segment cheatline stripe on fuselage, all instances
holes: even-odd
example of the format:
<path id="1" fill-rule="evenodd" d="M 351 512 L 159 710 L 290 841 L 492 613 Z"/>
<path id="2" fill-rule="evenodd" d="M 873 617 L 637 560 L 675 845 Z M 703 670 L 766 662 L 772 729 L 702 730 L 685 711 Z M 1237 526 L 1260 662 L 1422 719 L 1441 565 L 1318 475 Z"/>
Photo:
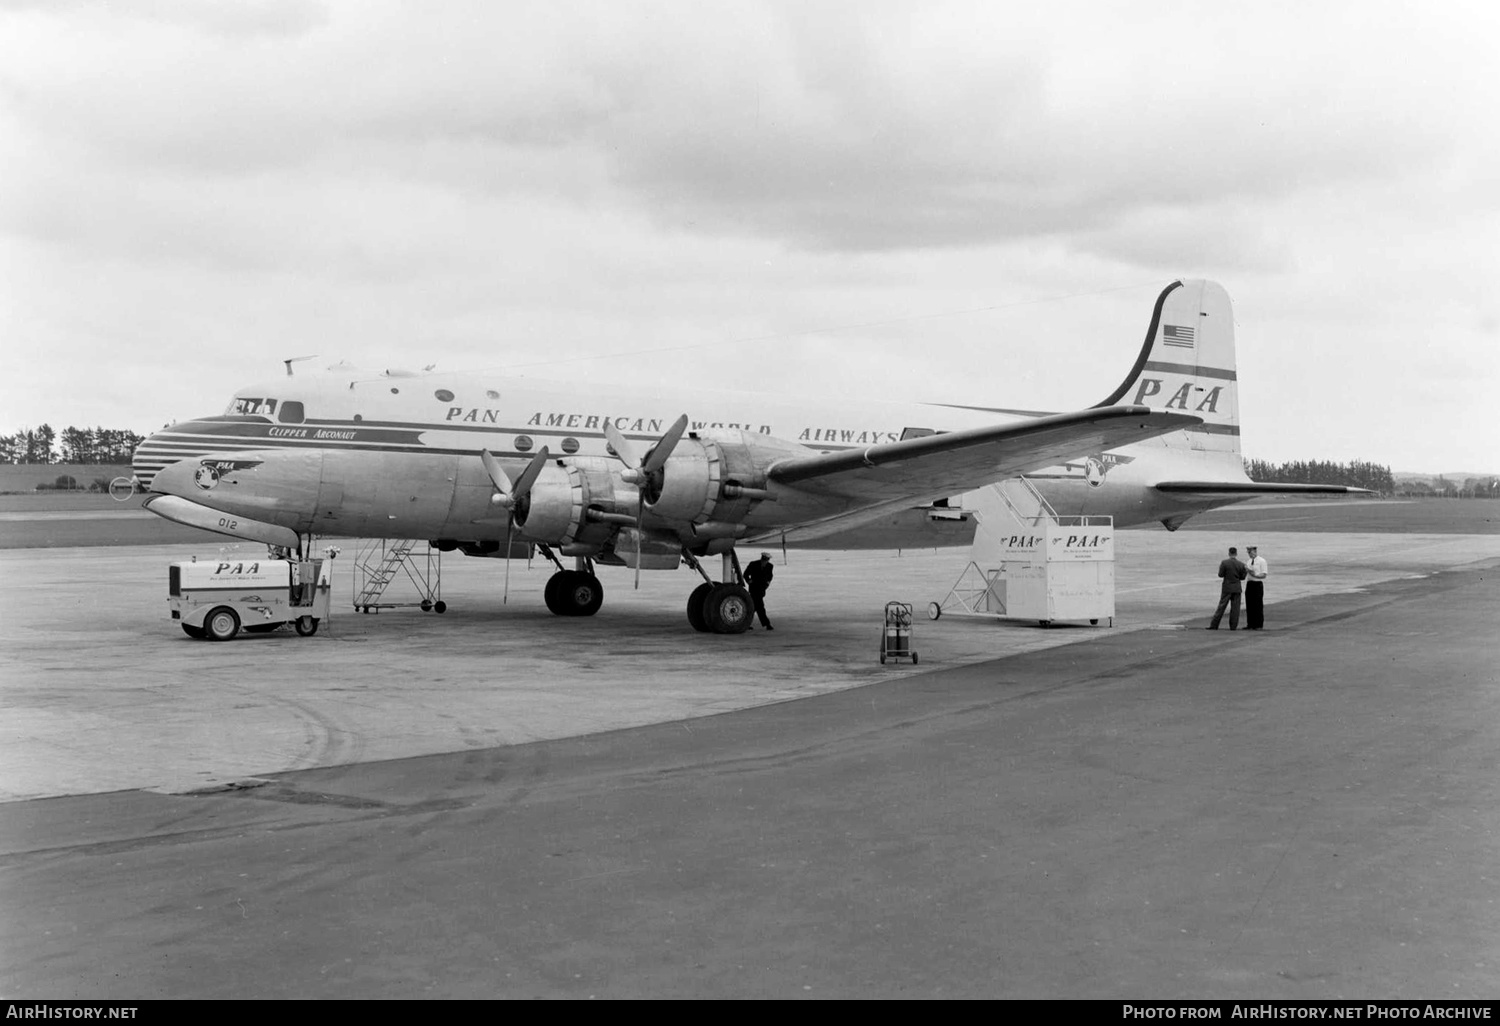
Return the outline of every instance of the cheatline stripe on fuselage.
<path id="1" fill-rule="evenodd" d="M 237 445 L 253 447 L 318 448 L 336 447 L 369 449 L 373 451 L 410 451 L 470 453 L 478 449 L 442 449 L 429 446 L 416 436 L 431 432 L 476 432 L 491 436 L 508 434 L 544 438 L 606 439 L 602 431 L 573 430 L 557 425 L 513 425 L 473 426 L 439 423 L 309 420 L 294 425 L 226 418 L 222 423 L 234 430 L 216 431 L 174 431 L 171 427 L 143 444 L 142 451 L 149 454 L 169 446 L 182 447 L 205 444 L 224 449 Z M 1186 426 L 1184 431 L 1220 434 L 1238 434 L 1238 425 L 1205 424 Z M 272 435 L 273 430 L 283 432 L 298 430 L 335 431 L 352 434 L 354 438 L 306 437 L 283 433 Z M 655 442 L 656 434 L 623 432 L 625 437 Z M 413 435 L 409 442 L 388 437 L 399 432 Z M 831 444 L 817 444 L 808 448 L 822 450 L 841 448 Z M 1233 371 L 1213 372 L 1213 376 L 1233 377 Z M 986 408 L 954 406 L 950 408 L 982 411 Z M 693 424 L 689 430 L 702 430 L 708 424 Z M 193 424 L 216 423 L 211 418 Z M 1183 369 L 1167 365 L 1161 365 L 1161 369 Z"/>
<path id="2" fill-rule="evenodd" d="M 270 437 L 270 429 L 288 427 L 263 421 L 253 424 L 236 420 L 235 427 L 262 428 L 262 433 L 252 434 L 237 430 L 233 433 L 163 432 L 173 437 L 155 436 L 137 448 L 134 457 L 137 474 L 147 480 L 169 464 L 218 452 L 256 451 L 270 449 L 334 449 L 355 451 L 469 456 L 476 455 L 480 449 L 430 446 L 420 441 L 404 443 L 376 443 L 359 439 Z M 320 424 L 357 433 L 363 428 L 389 428 L 398 426 L 423 431 L 479 431 L 489 435 L 529 435 L 546 445 L 550 439 L 605 439 L 603 432 L 555 430 L 537 430 L 538 425 L 520 429 L 503 426 L 476 428 L 453 425 L 424 425 L 394 422 L 309 421 L 304 424 Z M 1237 424 L 1220 425 L 1205 423 L 1183 428 L 1184 432 L 1236 436 L 1241 432 Z M 524 461 L 534 456 L 534 451 L 490 449 L 494 456 Z M 821 443 L 808 448 L 827 452 L 859 448 L 835 443 Z M 653 441 L 656 435 L 625 435 Z M 574 455 L 559 451 L 554 454 L 559 458 Z"/>

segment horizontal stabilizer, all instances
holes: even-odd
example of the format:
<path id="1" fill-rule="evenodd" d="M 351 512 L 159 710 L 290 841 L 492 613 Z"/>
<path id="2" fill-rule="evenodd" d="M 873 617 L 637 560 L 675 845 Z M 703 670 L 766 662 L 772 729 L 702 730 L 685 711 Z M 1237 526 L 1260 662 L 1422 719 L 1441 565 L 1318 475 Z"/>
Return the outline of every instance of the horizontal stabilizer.
<path id="1" fill-rule="evenodd" d="M 1372 494 L 1371 490 L 1348 486 L 1316 484 L 1206 481 L 1175 481 L 1156 483 L 1153 488 L 1161 492 L 1168 493 L 1245 498 L 1258 495 Z"/>

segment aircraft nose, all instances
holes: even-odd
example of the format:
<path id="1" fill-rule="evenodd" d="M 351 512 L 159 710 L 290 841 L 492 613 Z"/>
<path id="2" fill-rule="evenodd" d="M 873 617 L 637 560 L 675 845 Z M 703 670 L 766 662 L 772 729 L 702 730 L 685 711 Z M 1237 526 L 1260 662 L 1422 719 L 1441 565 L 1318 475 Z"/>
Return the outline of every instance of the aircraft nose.
<path id="1" fill-rule="evenodd" d="M 242 515 L 302 531 L 310 529 L 321 486 L 322 451 L 252 450 L 203 454 L 174 462 L 156 471 L 149 489 L 153 492 L 178 496 L 214 510 Z"/>

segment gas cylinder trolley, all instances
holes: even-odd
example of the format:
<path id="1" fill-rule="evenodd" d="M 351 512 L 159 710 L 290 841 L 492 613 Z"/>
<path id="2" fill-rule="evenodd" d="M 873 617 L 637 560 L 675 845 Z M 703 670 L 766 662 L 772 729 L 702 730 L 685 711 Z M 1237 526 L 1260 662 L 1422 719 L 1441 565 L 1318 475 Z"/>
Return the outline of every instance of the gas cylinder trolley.
<path id="1" fill-rule="evenodd" d="M 880 662 L 883 666 L 889 659 L 909 658 L 914 665 L 919 662 L 917 653 L 911 648 L 912 630 L 912 604 L 892 600 L 885 605 L 883 633 L 881 641 Z"/>

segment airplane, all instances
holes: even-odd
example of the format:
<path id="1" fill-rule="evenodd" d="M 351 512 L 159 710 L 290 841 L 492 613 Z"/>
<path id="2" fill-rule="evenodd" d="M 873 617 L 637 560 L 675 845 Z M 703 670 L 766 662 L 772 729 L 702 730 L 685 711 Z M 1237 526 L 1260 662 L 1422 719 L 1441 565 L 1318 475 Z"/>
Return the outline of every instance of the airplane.
<path id="1" fill-rule="evenodd" d="M 765 395 L 688 390 L 588 389 L 577 383 L 434 373 L 348 371 L 283 378 L 236 391 L 226 412 L 174 424 L 148 437 L 134 454 L 134 471 L 152 512 L 174 521 L 299 552 L 316 536 L 429 539 L 436 549 L 507 560 L 521 558 L 539 551 L 557 568 L 545 587 L 545 605 L 558 616 L 592 616 L 604 601 L 598 566 L 656 570 L 690 567 L 701 580 L 686 602 L 687 620 L 698 631 L 736 635 L 750 626 L 752 610 L 735 547 L 766 544 L 843 549 L 968 545 L 976 526 L 957 497 L 1024 475 L 1059 515 L 1111 515 L 1117 527 L 1158 520 L 1171 531 L 1196 514 L 1258 495 L 1359 492 L 1342 486 L 1252 482 L 1241 459 L 1233 316 L 1229 294 L 1215 281 L 1173 281 L 1158 297 L 1136 362 L 1112 394 L 1089 407 L 1064 413 L 866 400 L 833 394 L 816 403 Z M 722 560 L 718 580 L 703 565 L 715 555 Z"/>

